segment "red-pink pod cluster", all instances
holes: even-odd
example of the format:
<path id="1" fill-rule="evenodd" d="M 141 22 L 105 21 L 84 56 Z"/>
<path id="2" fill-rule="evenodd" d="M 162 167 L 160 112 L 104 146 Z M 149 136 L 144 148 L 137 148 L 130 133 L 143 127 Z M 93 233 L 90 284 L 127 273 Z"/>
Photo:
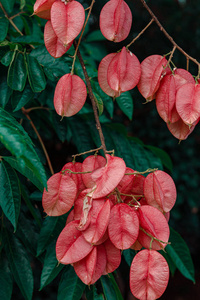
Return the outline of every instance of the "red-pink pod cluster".
<path id="1" fill-rule="evenodd" d="M 136 254 L 132 262 L 130 269 L 130 288 L 132 293 L 137 299 L 144 300 L 151 300 L 160 298 L 164 292 L 167 286 L 169 278 L 169 268 L 167 263 L 165 259 L 161 254 L 154 250 L 149 250 L 145 249 Z"/>
<path id="2" fill-rule="evenodd" d="M 86 100 L 87 95 L 87 91 L 86 86 L 84 82 L 79 76 L 75 75 L 73 75 L 69 73 L 70 74 L 66 74 L 60 78 L 56 86 L 56 87 L 54 95 L 54 106 L 57 113 L 58 114 L 63 117 L 65 116 L 68 117 L 72 116 L 79 112 L 83 106 Z"/>
<path id="3" fill-rule="evenodd" d="M 34 14 L 44 19 L 48 19 L 49 21 L 50 17 L 50 11 L 53 4 L 56 0 L 36 0 L 35 4 L 34 5 Z"/>
<path id="4" fill-rule="evenodd" d="M 98 72 L 98 78 L 99 84 L 103 91 L 108 95 L 114 97 L 118 97 L 123 92 L 133 89 L 138 83 L 140 79 L 141 70 L 139 61 L 135 55 L 124 47 L 123 47 L 121 52 L 117 53 L 112 53 L 103 58 L 99 65 Z"/>
<path id="5" fill-rule="evenodd" d="M 100 16 L 100 29 L 105 38 L 109 40 L 114 42 L 118 42 L 122 41 L 127 38 L 128 35 L 130 31 L 132 23 L 132 14 L 130 9 L 126 2 L 123 0 L 109 0 L 104 6 L 101 11 Z"/>

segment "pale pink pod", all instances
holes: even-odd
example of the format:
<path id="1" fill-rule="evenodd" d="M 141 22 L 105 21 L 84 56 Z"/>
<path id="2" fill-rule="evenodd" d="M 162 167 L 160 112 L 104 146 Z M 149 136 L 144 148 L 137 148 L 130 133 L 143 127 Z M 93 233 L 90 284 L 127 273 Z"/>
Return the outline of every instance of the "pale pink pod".
<path id="1" fill-rule="evenodd" d="M 83 106 L 86 100 L 87 95 L 87 91 L 86 86 L 84 82 L 80 77 L 76 75 L 72 75 L 69 73 L 70 74 L 66 74 L 60 78 L 56 86 L 54 97 L 54 106 L 57 113 L 59 115 L 63 117 L 65 116 L 68 117 L 72 116 L 79 112 Z"/>
<path id="2" fill-rule="evenodd" d="M 130 31 L 132 23 L 132 14 L 130 9 L 126 2 L 122 0 L 109 0 L 104 6 L 101 11 L 100 16 L 100 29 L 105 38 L 111 41 L 118 42 L 122 41 L 127 38 L 128 35 Z"/>
<path id="3" fill-rule="evenodd" d="M 191 125 L 199 119 L 200 115 L 200 84 L 196 84 L 189 83 L 182 85 L 178 90 L 176 96 L 176 107 L 177 111 L 184 123 L 188 124 L 186 125 Z"/>
<path id="4" fill-rule="evenodd" d="M 122 250 L 130 248 L 130 247 L 137 239 L 139 231 L 139 222 L 137 214 L 131 207 L 124 203 L 119 203 L 121 204 L 116 204 L 111 210 L 110 216 L 110 220 L 108 226 L 108 231 L 109 237 L 111 241 L 114 245 L 117 248 Z"/>
<path id="5" fill-rule="evenodd" d="M 175 203 L 177 195 L 176 191 L 176 187 L 174 182 L 171 176 L 165 172 L 160 170 L 156 171 L 148 174 L 149 175 L 145 178 L 144 185 L 144 194 L 147 204 L 157 208 L 162 212 L 168 212 L 171 210 Z"/>
<path id="6" fill-rule="evenodd" d="M 137 210 L 139 219 L 140 227 L 138 238 L 139 243 L 144 247 L 149 249 L 151 246 L 151 249 L 156 250 L 160 250 L 166 247 L 167 243 L 168 243 L 170 231 L 169 230 L 169 226 L 167 221 L 165 217 L 157 208 L 147 205 L 143 205 Z M 151 242 L 153 237 L 157 239 L 156 241 L 155 239 Z"/>
<path id="7" fill-rule="evenodd" d="M 101 88 L 106 94 L 112 97 L 117 97 L 120 95 L 118 91 L 113 90 L 109 85 L 108 82 L 107 73 L 109 65 L 112 60 L 116 54 L 117 53 L 111 53 L 104 57 L 101 61 L 98 68 L 98 81 Z"/>
<path id="8" fill-rule="evenodd" d="M 110 239 L 107 239 L 103 244 L 104 248 L 105 246 L 106 254 L 106 266 L 103 275 L 114 272 L 119 266 L 121 262 L 121 251 L 114 246 Z"/>
<path id="9" fill-rule="evenodd" d="M 44 42 L 47 50 L 53 58 L 58 58 L 60 57 L 68 51 L 72 44 L 72 41 L 66 48 L 63 44 L 58 38 L 54 31 L 50 20 L 46 23 L 44 30 Z"/>
<path id="10" fill-rule="evenodd" d="M 50 11 L 53 4 L 56 0 L 36 0 L 35 4 L 34 5 L 34 14 L 44 19 L 48 19 L 49 21 L 50 17 Z"/>
<path id="11" fill-rule="evenodd" d="M 153 100 L 155 98 L 155 94 L 159 88 L 160 82 L 164 74 L 168 72 L 168 70 L 163 68 L 165 68 L 167 64 L 167 62 L 166 58 L 159 55 L 151 55 L 143 60 L 141 64 L 141 75 L 140 80 L 137 86 L 139 91 L 146 100 L 149 101 Z"/>
<path id="12" fill-rule="evenodd" d="M 76 197 L 77 189 L 76 185 L 74 181 L 68 174 L 57 173 L 53 175 L 52 175 L 47 182 L 47 190 L 44 189 L 42 200 L 42 204 L 45 212 L 50 216 L 58 216 L 62 215 L 66 213 L 70 210 L 74 203 L 74 201 Z"/>
<path id="13" fill-rule="evenodd" d="M 82 260 L 75 263 L 74 264 L 74 269 L 77 275 L 86 285 L 90 285 L 95 283 L 101 276 L 106 266 L 106 253 L 105 249 L 103 245 L 98 245 L 100 246 L 94 246 L 94 247 L 90 253 L 83 259 Z"/>
<path id="14" fill-rule="evenodd" d="M 83 171 L 82 178 L 84 183 L 87 188 L 93 188 L 93 187 L 95 184 L 95 182 L 93 181 L 91 173 L 86 173 L 91 171 L 93 171 L 101 167 L 104 167 L 106 164 L 106 160 L 103 156 L 97 155 L 92 155 L 90 156 L 89 156 L 83 161 L 82 166 L 82 173 Z M 84 173 L 85 171 L 85 175 Z"/>
<path id="15" fill-rule="evenodd" d="M 185 124 L 182 120 L 183 119 L 179 119 L 177 122 L 173 123 L 166 124 L 169 130 L 175 138 L 179 139 L 180 141 L 183 140 L 187 139 L 190 133 L 191 134 L 199 120 L 199 119 L 193 124 L 189 126 L 190 125 Z"/>
<path id="16" fill-rule="evenodd" d="M 82 232 L 77 229 L 79 223 L 78 219 L 73 221 L 67 224 L 61 232 L 57 240 L 56 245 L 56 256 L 58 261 L 63 264 L 71 264 L 76 262 L 82 259 L 88 255 L 92 250 L 93 246 L 85 240 L 82 234 Z"/>
<path id="17" fill-rule="evenodd" d="M 169 279 L 169 268 L 167 263 L 164 257 L 158 252 L 154 250 L 149 250 L 145 249 L 136 254 L 132 262 L 130 269 L 130 289 L 132 293 L 137 299 L 144 300 L 150 300 L 157 299 L 162 296 L 162 295 L 166 289 Z"/>
<path id="18" fill-rule="evenodd" d="M 123 47 L 121 52 L 118 53 L 114 56 L 109 64 L 107 74 L 108 83 L 111 88 L 112 89 L 120 94 L 123 92 L 133 89 L 138 83 L 140 79 L 141 71 L 140 63 L 138 59 L 133 53 L 126 49 L 126 47 Z"/>
<path id="19" fill-rule="evenodd" d="M 79 34 L 83 26 L 85 19 L 85 11 L 83 7 L 79 2 L 75 1 L 70 2 L 66 4 L 60 1 L 56 1 L 52 6 L 51 11 L 51 20 L 53 28 L 60 41 L 62 42 L 64 46 L 68 46 Z"/>
<path id="20" fill-rule="evenodd" d="M 195 80 L 193 76 L 192 77 L 191 73 L 184 69 L 178 68 L 176 70 L 175 68 L 174 75 L 176 86 L 176 90 L 178 90 L 183 84 L 187 83 L 191 83 L 195 84 Z"/>
<path id="21" fill-rule="evenodd" d="M 83 182 L 82 177 L 82 173 L 81 175 L 82 169 L 82 163 L 78 162 L 68 162 L 68 163 L 64 165 L 61 171 L 63 171 L 62 172 L 66 170 L 66 173 L 69 174 L 70 178 L 71 176 L 72 178 L 76 184 L 77 188 L 78 194 L 86 188 Z M 77 173 L 80 172 L 80 174 L 74 174 L 73 172 Z M 68 170 L 71 170 L 72 172 L 71 174 Z"/>

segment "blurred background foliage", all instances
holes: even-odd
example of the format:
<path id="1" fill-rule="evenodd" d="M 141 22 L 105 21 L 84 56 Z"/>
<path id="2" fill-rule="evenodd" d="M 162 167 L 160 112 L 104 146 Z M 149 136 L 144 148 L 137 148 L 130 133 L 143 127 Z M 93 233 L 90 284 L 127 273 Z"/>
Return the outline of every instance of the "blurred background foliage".
<path id="1" fill-rule="evenodd" d="M 0 143 L 1 156 L 9 156 L 11 151 L 13 160 L 5 159 L 4 166 L 8 173 L 13 174 L 10 166 L 17 170 L 17 176 L 20 180 L 20 193 L 22 197 L 21 210 L 18 221 L 16 235 L 19 239 L 13 240 L 10 236 L 11 246 L 15 249 L 20 249 L 22 256 L 24 252 L 23 243 L 29 252 L 24 255 L 38 255 L 39 259 L 35 259 L 32 265 L 34 280 L 33 300 L 46 299 L 56 299 L 57 291 L 60 275 L 49 285 L 39 292 L 41 271 L 41 265 L 51 252 L 53 246 L 47 238 L 45 243 L 40 242 L 44 237 L 39 230 L 43 221 L 41 200 L 43 185 L 41 185 L 50 174 L 46 160 L 36 134 L 22 109 L 41 106 L 48 108 L 48 110 L 32 110 L 30 115 L 45 144 L 55 172 L 59 171 L 65 163 L 71 160 L 71 155 L 78 152 L 82 152 L 100 145 L 99 139 L 96 132 L 90 101 L 89 100 L 79 114 L 61 122 L 53 107 L 53 97 L 56 84 L 60 77 L 70 71 L 72 61 L 73 49 L 69 50 L 63 57 L 55 60 L 46 51 L 43 40 L 43 31 L 46 21 L 34 16 L 30 17 L 33 12 L 34 0 L 4 0 L 0 2 L 9 16 L 15 16 L 12 20 L 22 34 L 13 27 L 5 16 L 4 12 L 0 7 L 0 106 L 9 113 L 9 121 L 12 122 L 12 117 L 19 121 L 34 143 L 37 155 L 44 166 L 44 173 L 41 178 L 35 175 L 36 170 L 28 176 L 17 156 L 10 148 Z M 107 1 L 96 0 L 89 23 L 86 28 L 80 49 L 89 74 L 96 99 L 107 147 L 109 150 L 114 148 L 116 155 L 123 157 L 129 167 L 142 171 L 148 167 L 164 169 L 171 174 L 177 186 L 178 196 L 176 204 L 171 213 L 170 224 L 174 229 L 180 233 L 187 243 L 192 255 L 196 270 L 196 279 L 199 284 L 200 218 L 199 205 L 200 189 L 200 129 L 198 125 L 186 141 L 178 142 L 168 130 L 166 125 L 158 115 L 154 102 L 144 104 L 145 101 L 136 89 L 123 94 L 114 102 L 100 90 L 97 80 L 97 70 L 99 62 L 108 53 L 117 51 L 130 42 L 150 21 L 150 17 L 139 0 L 126 0 L 133 14 L 133 23 L 131 31 L 126 41 L 116 44 L 105 40 L 99 32 L 99 14 L 102 7 Z M 186 52 L 200 61 L 200 3 L 196 0 L 152 0 L 147 2 L 167 31 Z M 147 30 L 129 49 L 141 60 L 152 54 L 168 54 L 173 47 L 154 22 Z M 173 292 L 173 299 L 190 299 L 193 292 L 193 299 L 198 299 L 196 287 L 175 273 L 175 277 L 166 292 L 161 299 L 169 299 Z M 124 263 L 120 271 L 124 280 L 118 281 L 125 299 L 129 299 L 128 277 L 124 275 L 129 273 Z M 177 67 L 186 68 L 186 58 L 176 50 L 174 54 L 173 61 Z M 19 291 L 20 283 L 14 285 L 13 299 L 31 299 L 24 290 L 24 297 Z M 64 223 L 60 221 L 53 224 L 55 231 L 48 233 L 54 242 Z M 10 221 L 5 220 L 5 225 L 8 236 L 14 231 Z M 75 72 L 84 79 L 81 67 L 77 60 L 75 68 Z M 190 62 L 190 71 L 195 77 L 197 74 L 197 66 Z M 79 1 L 87 8 L 91 1 Z M 190 295 L 182 288 L 183 282 L 190 291 Z M 48 246 L 49 251 L 45 256 L 44 251 Z M 177 285 L 172 285 L 177 276 Z M 3 269 L 8 270 L 7 262 Z M 0 246 L 0 250 L 2 245 L 8 243 L 3 241 Z M 26 158 L 31 163 L 29 154 Z M 47 224 L 52 222 L 45 218 Z"/>

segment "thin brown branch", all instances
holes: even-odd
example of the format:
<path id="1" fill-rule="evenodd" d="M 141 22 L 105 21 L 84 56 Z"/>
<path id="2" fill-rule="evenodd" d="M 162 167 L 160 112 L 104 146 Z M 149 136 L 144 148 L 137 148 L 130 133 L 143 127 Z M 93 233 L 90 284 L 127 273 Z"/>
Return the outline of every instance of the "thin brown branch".
<path id="1" fill-rule="evenodd" d="M 147 4 L 145 0 L 140 0 L 140 1 L 151 16 L 160 29 L 171 43 L 187 58 L 192 61 L 196 64 L 197 64 L 199 69 L 200 69 L 200 64 L 196 59 L 192 57 L 181 48 L 168 33 L 165 29 L 161 24 L 158 19 L 152 11 Z"/>
<path id="2" fill-rule="evenodd" d="M 173 55 L 177 47 L 175 45 L 172 50 L 169 58 L 167 63 L 166 67 L 169 66 L 171 61 L 173 57 Z"/>
<path id="3" fill-rule="evenodd" d="M 19 16 L 20 15 L 25 13 L 26 12 L 22 11 L 8 18 L 11 20 Z"/>
<path id="4" fill-rule="evenodd" d="M 47 162 L 49 166 L 50 171 L 53 176 L 54 172 L 49 156 L 45 146 L 41 137 L 33 122 L 30 117 L 25 108 L 22 108 L 22 112 L 26 115 L 27 119 L 31 122 L 30 123 L 38 138 L 42 147 L 47 160 Z"/>
<path id="5" fill-rule="evenodd" d="M 153 17 L 151 20 L 141 32 L 125 47 L 128 48 L 142 35 L 147 29 L 154 21 Z"/>
<path id="6" fill-rule="evenodd" d="M 100 139 L 101 141 L 102 148 L 104 153 L 105 156 L 106 154 L 106 148 L 104 136 L 102 130 L 101 125 L 99 120 L 97 107 L 95 101 L 94 95 L 92 89 L 88 74 L 87 73 L 85 65 L 81 54 L 78 48 L 77 53 L 77 55 L 78 57 L 83 70 L 86 82 L 88 89 L 89 95 L 92 105 L 94 113 L 97 130 L 98 130 Z M 74 43 L 73 43 L 76 50 L 77 44 L 77 43 L 75 40 Z"/>

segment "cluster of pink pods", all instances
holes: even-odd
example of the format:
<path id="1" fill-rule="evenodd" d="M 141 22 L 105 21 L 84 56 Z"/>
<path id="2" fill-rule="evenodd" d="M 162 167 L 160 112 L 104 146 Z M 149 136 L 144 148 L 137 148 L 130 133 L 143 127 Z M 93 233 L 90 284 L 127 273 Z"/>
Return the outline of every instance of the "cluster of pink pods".
<path id="1" fill-rule="evenodd" d="M 140 299 L 158 299 L 166 289 L 169 277 L 169 270 L 167 262 L 157 250 L 163 250 L 169 241 L 169 228 L 168 224 L 169 214 L 176 200 L 176 189 L 172 178 L 166 173 L 159 170 L 149 173 L 147 177 L 127 167 L 123 159 L 106 154 L 106 158 L 97 155 L 89 156 L 81 163 L 75 162 L 66 164 L 59 173 L 54 174 L 47 182 L 48 190 L 44 190 L 42 202 L 44 210 L 49 216 L 59 216 L 65 214 L 71 209 L 64 228 L 58 238 L 56 245 L 56 255 L 59 262 L 63 264 L 72 264 L 77 275 L 87 285 L 95 283 L 101 276 L 112 272 L 119 267 L 121 260 L 121 251 L 130 248 L 139 251 L 134 258 L 130 270 L 130 288 L 134 296 Z"/>

